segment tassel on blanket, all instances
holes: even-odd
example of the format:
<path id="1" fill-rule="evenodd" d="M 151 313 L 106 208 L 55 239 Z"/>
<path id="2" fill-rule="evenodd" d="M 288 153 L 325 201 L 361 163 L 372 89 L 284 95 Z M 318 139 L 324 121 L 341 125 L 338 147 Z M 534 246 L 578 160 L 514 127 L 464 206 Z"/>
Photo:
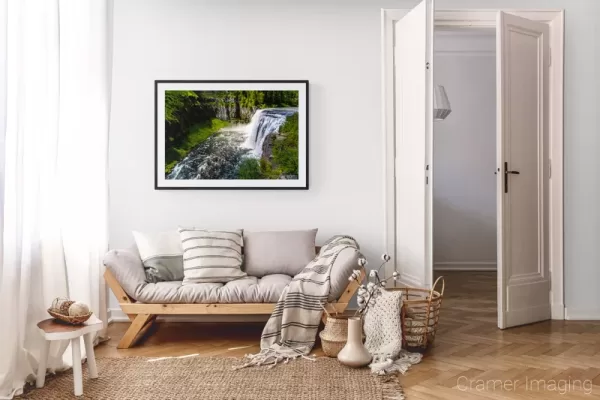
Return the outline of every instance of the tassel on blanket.
<path id="1" fill-rule="evenodd" d="M 254 366 L 261 366 L 266 365 L 269 369 L 274 367 L 279 363 L 287 363 L 291 360 L 302 358 L 311 361 L 316 361 L 316 356 L 306 356 L 311 349 L 307 346 L 303 346 L 299 348 L 293 348 L 276 344 L 273 344 L 270 348 L 264 349 L 256 354 L 247 354 L 244 358 L 248 361 L 240 366 L 233 367 L 235 371 L 244 368 Z"/>
<path id="2" fill-rule="evenodd" d="M 405 374 L 411 366 L 420 362 L 422 358 L 422 355 L 418 353 L 410 353 L 402 350 L 396 359 L 389 358 L 384 360 L 374 360 L 369 366 L 373 374 L 384 375 L 397 372 Z"/>

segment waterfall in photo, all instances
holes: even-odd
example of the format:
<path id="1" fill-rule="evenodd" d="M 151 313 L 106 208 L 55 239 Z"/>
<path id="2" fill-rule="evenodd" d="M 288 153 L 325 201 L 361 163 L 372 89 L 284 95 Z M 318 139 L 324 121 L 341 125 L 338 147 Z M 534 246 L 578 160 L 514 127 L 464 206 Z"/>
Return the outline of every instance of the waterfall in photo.
<path id="1" fill-rule="evenodd" d="M 264 140 L 270 135 L 278 132 L 280 127 L 285 123 L 287 117 L 295 113 L 297 109 L 264 109 L 256 111 L 247 127 L 247 138 L 245 143 L 245 147 L 252 149 L 253 154 L 258 158 L 262 156 Z"/>

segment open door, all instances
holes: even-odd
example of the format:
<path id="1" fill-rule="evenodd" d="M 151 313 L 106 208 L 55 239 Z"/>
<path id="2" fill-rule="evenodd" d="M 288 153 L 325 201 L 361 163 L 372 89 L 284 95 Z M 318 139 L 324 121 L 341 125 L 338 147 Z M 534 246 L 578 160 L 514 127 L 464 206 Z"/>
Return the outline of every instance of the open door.
<path id="1" fill-rule="evenodd" d="M 433 117 L 433 45 L 434 11 L 433 0 L 424 0 L 395 23 L 395 46 L 394 50 L 395 78 L 395 135 L 396 241 L 396 271 L 400 273 L 399 279 L 402 284 L 423 287 L 430 287 L 432 282 L 432 163 L 433 143 L 432 139 Z"/>
<path id="2" fill-rule="evenodd" d="M 549 29 L 548 25 L 501 12 L 499 12 L 497 24 L 497 123 L 498 199 L 498 326 L 502 329 L 549 319 L 551 315 L 550 294 L 548 218 L 549 181 Z"/>

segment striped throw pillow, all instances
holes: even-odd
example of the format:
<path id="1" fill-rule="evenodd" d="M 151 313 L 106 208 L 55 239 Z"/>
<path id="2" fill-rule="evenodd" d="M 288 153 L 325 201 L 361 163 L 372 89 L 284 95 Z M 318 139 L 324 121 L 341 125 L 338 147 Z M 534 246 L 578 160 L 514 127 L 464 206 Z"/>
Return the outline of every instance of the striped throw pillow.
<path id="1" fill-rule="evenodd" d="M 242 260 L 242 230 L 209 230 L 190 228 L 178 228 L 183 248 L 183 268 L 184 276 L 183 285 L 197 283 L 223 283 L 242 278 L 248 275 L 241 270 Z"/>

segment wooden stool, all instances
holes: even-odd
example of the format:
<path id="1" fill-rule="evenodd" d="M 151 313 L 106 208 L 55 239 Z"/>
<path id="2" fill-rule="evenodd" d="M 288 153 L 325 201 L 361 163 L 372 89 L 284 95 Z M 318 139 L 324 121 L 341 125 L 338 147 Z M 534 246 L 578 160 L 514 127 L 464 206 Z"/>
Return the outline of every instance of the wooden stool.
<path id="1" fill-rule="evenodd" d="M 69 325 L 65 323 L 58 322 L 53 319 L 49 319 L 39 322 L 37 325 L 45 339 L 44 347 L 41 354 L 36 382 L 36 387 L 40 388 L 44 386 L 50 342 L 56 340 L 60 341 L 67 340 L 71 341 L 73 365 L 74 389 L 75 396 L 80 396 L 83 394 L 82 373 L 80 337 L 83 336 L 87 357 L 89 377 L 94 378 L 98 377 L 93 346 L 94 333 L 103 328 L 103 322 L 92 315 L 83 325 Z"/>

